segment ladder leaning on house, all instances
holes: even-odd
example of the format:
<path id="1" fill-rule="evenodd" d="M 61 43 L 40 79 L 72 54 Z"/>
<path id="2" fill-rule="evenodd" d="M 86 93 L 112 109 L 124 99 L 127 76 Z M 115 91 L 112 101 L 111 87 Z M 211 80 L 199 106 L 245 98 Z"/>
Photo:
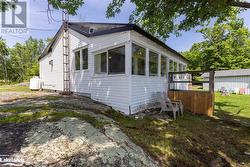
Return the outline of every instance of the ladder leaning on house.
<path id="1" fill-rule="evenodd" d="M 69 51 L 69 15 L 67 11 L 68 10 L 63 10 L 62 14 L 63 22 L 63 55 L 63 94 L 70 94 L 70 74 Z"/>

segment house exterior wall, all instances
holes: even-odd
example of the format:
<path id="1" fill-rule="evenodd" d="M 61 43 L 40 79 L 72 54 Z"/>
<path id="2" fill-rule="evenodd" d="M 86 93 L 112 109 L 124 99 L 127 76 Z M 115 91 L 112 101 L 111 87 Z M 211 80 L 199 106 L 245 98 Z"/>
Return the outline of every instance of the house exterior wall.
<path id="1" fill-rule="evenodd" d="M 62 47 L 62 37 L 60 37 L 56 42 L 53 48 L 51 54 L 50 52 L 47 56 L 42 58 L 39 62 L 39 71 L 40 71 L 39 75 L 42 80 L 42 88 L 45 89 L 49 89 L 53 90 L 62 91 L 63 89 L 63 66 Z M 49 64 L 49 60 L 50 61 L 53 60 L 53 67 Z"/>
<path id="2" fill-rule="evenodd" d="M 107 75 L 109 74 L 95 74 L 94 62 L 94 58 L 95 54 L 105 51 L 114 47 L 121 46 L 125 45 L 126 51 L 126 56 L 128 52 L 128 48 L 129 32 L 124 32 L 105 35 L 89 38 L 87 38 L 76 32 L 72 30 L 70 32 L 70 47 L 71 73 L 71 91 L 79 93 L 89 94 L 91 98 L 97 101 L 104 103 L 113 107 L 113 108 L 128 114 L 129 106 L 129 93 L 128 95 L 129 87 L 129 82 L 127 72 L 127 70 L 125 74 Z M 88 46 L 88 70 L 83 70 L 75 71 L 74 63 L 74 52 L 80 48 L 84 48 Z"/>
<path id="3" fill-rule="evenodd" d="M 135 113 L 142 109 L 143 109 L 150 103 L 154 102 L 156 99 L 155 97 L 157 92 L 161 92 L 169 90 L 168 89 L 168 81 L 166 76 L 162 77 L 160 74 L 160 68 L 161 70 L 160 63 L 159 62 L 158 71 L 158 76 L 149 76 L 148 59 L 149 61 L 148 54 L 149 50 L 151 50 L 159 54 L 159 58 L 161 54 L 167 58 L 167 70 L 169 73 L 169 61 L 170 59 L 178 63 L 180 63 L 184 65 L 188 65 L 186 63 L 179 59 L 172 53 L 168 51 L 164 48 L 136 32 L 135 31 L 131 31 L 131 42 L 137 44 L 146 48 L 147 55 L 146 56 L 146 75 L 142 76 L 143 75 L 132 75 L 131 78 L 131 90 L 130 103 L 131 113 Z M 178 69 L 178 64 L 177 67 Z"/>
<path id="4" fill-rule="evenodd" d="M 144 76 L 131 75 L 131 71 L 132 42 L 143 46 L 147 51 L 146 65 L 149 59 L 148 55 L 149 49 L 161 55 L 166 56 L 167 61 L 168 63 L 170 59 L 176 62 L 186 65 L 186 63 L 179 59 L 171 52 L 162 47 L 136 32 L 132 31 L 128 31 L 104 35 L 88 38 L 70 29 L 69 37 L 70 61 L 70 67 L 71 91 L 77 93 L 88 94 L 92 99 L 111 106 L 115 109 L 125 113 L 126 114 L 132 114 L 138 111 L 140 107 L 155 101 L 154 95 L 158 92 L 167 91 L 168 82 L 166 77 L 160 76 L 160 65 L 158 68 L 158 76 L 149 76 L 148 65 L 147 66 L 146 75 Z M 63 66 L 62 47 L 62 37 L 60 37 L 53 48 L 51 55 L 45 57 L 40 60 L 40 76 L 44 81 L 44 89 L 63 90 Z M 125 74 L 114 74 L 110 75 L 106 74 L 95 74 L 94 59 L 94 55 L 99 53 L 120 46 L 125 46 Z M 85 48 L 88 48 L 88 69 L 75 71 L 75 51 Z M 49 62 L 52 58 L 54 61 L 54 67 L 53 72 L 49 71 Z"/>

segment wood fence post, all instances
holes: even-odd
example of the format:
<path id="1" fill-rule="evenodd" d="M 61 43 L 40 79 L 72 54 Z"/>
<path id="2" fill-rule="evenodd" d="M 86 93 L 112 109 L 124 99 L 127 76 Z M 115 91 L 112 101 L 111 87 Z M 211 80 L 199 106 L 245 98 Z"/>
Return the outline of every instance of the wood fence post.
<path id="1" fill-rule="evenodd" d="M 215 72 L 214 71 L 210 71 L 209 74 L 209 92 L 214 93 L 214 74 Z"/>

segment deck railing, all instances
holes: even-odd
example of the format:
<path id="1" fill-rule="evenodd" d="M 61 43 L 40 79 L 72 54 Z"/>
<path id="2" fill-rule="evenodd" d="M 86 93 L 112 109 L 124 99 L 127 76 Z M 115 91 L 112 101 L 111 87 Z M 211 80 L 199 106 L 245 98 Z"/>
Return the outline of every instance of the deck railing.
<path id="1" fill-rule="evenodd" d="M 214 71 L 184 71 L 182 72 L 169 72 L 168 87 L 169 88 L 168 95 L 170 99 L 175 100 L 181 100 L 184 105 L 185 110 L 188 110 L 195 113 L 200 114 L 211 116 L 213 115 L 214 107 Z M 197 85 L 198 84 L 204 86 L 204 84 L 209 84 L 209 89 L 207 90 L 202 89 L 202 91 L 196 90 L 195 90 L 191 87 L 190 89 L 190 84 L 193 85 L 193 84 Z M 210 75 L 208 80 L 194 80 L 195 75 L 196 76 L 200 76 L 200 74 Z M 180 89 L 183 88 L 185 89 Z"/>

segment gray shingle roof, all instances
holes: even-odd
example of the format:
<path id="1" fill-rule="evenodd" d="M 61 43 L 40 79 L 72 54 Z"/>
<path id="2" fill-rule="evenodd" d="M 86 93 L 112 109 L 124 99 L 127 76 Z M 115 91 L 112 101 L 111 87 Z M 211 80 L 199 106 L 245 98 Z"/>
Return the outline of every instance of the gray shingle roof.
<path id="1" fill-rule="evenodd" d="M 215 71 L 215 77 L 223 77 L 238 76 L 250 76 L 250 69 L 241 69 L 237 70 L 227 70 Z M 205 78 L 208 77 L 208 73 L 205 73 L 201 76 Z"/>
<path id="2" fill-rule="evenodd" d="M 91 37 L 103 35 L 108 34 L 125 31 L 133 30 L 143 35 L 149 39 L 155 42 L 166 49 L 173 53 L 178 57 L 184 61 L 187 62 L 189 61 L 178 52 L 166 45 L 166 44 L 150 34 L 138 26 L 134 24 L 116 23 L 102 23 L 82 22 L 70 22 L 69 24 L 69 28 L 87 37 Z M 62 27 L 61 27 L 55 36 L 52 41 L 47 47 L 44 51 L 39 58 L 39 60 L 48 54 L 51 50 L 54 44 L 62 30 Z M 89 28 L 91 28 L 92 27 L 96 28 L 95 29 L 94 33 L 89 33 Z"/>

